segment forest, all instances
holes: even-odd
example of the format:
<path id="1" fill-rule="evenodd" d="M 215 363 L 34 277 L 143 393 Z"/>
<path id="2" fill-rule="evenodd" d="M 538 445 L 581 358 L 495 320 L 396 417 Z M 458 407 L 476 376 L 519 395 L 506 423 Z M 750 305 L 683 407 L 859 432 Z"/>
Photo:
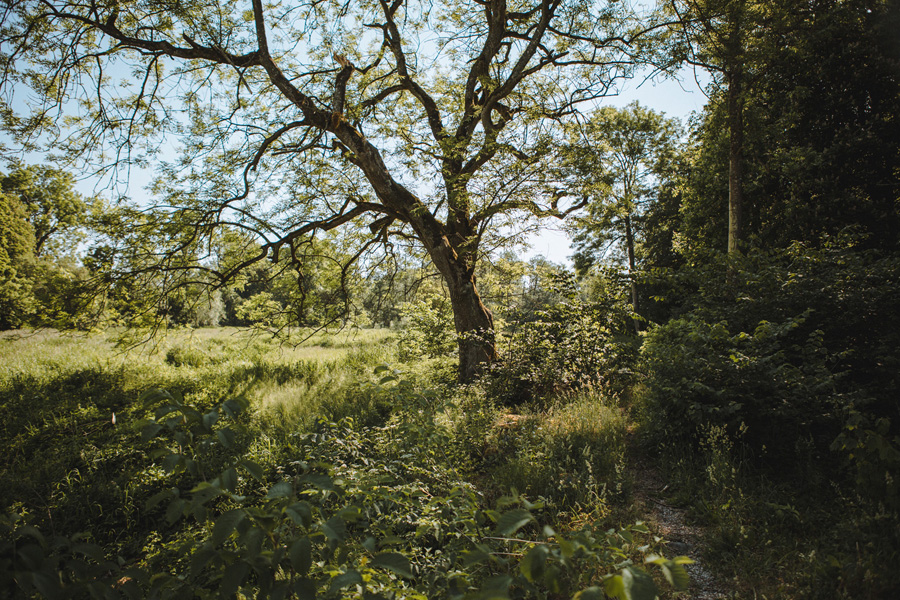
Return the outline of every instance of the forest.
<path id="1" fill-rule="evenodd" d="M 0 0 L 0 598 L 302 598 L 382 600 L 894 599 L 900 597 L 900 10 L 898 0 L 455 0 L 439 3 L 413 0 Z M 629 82 L 695 77 L 708 100 L 684 121 L 641 105 L 609 102 Z M 571 238 L 569 263 L 527 254 L 528 240 L 549 223 Z"/>

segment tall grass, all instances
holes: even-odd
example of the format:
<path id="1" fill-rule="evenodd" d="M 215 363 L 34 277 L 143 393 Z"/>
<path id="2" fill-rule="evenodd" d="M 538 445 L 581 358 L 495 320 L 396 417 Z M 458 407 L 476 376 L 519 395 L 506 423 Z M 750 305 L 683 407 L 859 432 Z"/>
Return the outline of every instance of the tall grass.
<path id="1" fill-rule="evenodd" d="M 139 551 L 143 542 L 139 535 L 126 536 L 122 531 L 150 531 L 157 523 L 139 523 L 144 500 L 155 488 L 152 461 L 133 424 L 147 414 L 137 401 L 142 392 L 154 386 L 182 391 L 187 401 L 199 407 L 211 407 L 230 397 L 249 399 L 253 410 L 247 426 L 259 440 L 275 431 L 305 431 L 321 413 L 327 417 L 360 412 L 363 407 L 343 405 L 353 401 L 348 391 L 374 365 L 391 361 L 393 349 L 386 331 L 360 331 L 339 334 L 332 340 L 317 335 L 294 347 L 234 329 L 174 331 L 151 343 L 123 350 L 119 334 L 71 335 L 51 331 L 6 333 L 0 339 L 0 455 L 0 509 L 32 513 L 36 525 L 67 535 L 86 529 L 107 544 L 129 546 L 129 553 Z"/>
<path id="2" fill-rule="evenodd" d="M 586 388 L 558 395 L 550 401 L 549 409 L 525 415 L 523 419 L 501 415 L 488 438 L 486 461 L 490 470 L 491 484 L 505 494 L 513 489 L 544 500 L 576 521 L 592 518 L 597 519 L 606 517 L 608 502 L 621 496 L 626 487 L 625 454 L 627 441 L 628 417 L 614 396 L 599 388 Z"/>

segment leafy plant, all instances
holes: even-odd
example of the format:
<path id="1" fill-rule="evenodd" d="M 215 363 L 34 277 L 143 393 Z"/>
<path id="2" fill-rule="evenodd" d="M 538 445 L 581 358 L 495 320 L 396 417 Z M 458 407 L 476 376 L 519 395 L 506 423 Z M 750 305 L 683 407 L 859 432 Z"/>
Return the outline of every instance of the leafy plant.
<path id="1" fill-rule="evenodd" d="M 632 365 L 637 353 L 635 339 L 625 333 L 632 314 L 624 300 L 613 293 L 605 294 L 594 301 L 582 299 L 578 294 L 573 276 L 564 273 L 556 280 L 556 289 L 564 300 L 537 311 L 535 319 L 523 323 L 508 336 L 508 349 L 501 362 L 491 369 L 486 381 L 489 394 L 506 404 L 519 404 L 544 398 L 554 392 L 602 383 L 625 387 L 632 378 Z"/>
<path id="2" fill-rule="evenodd" d="M 408 361 L 423 357 L 435 358 L 451 354 L 456 346 L 456 337 L 452 311 L 449 303 L 445 298 L 435 295 L 428 295 L 413 302 L 402 303 L 400 307 L 401 325 L 398 341 L 401 360 Z"/>

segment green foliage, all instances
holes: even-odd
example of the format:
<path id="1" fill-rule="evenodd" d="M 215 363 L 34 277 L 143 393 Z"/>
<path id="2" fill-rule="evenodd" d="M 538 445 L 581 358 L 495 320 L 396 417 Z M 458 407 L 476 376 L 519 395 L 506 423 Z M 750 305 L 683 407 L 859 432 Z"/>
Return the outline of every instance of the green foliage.
<path id="1" fill-rule="evenodd" d="M 751 427 L 748 439 L 754 447 L 784 448 L 788 441 L 811 435 L 823 451 L 835 438 L 852 408 L 890 419 L 893 394 L 897 389 L 890 365 L 898 364 L 897 314 L 891 309 L 900 265 L 895 258 L 855 249 L 852 241 L 835 242 L 818 251 L 798 244 L 782 252 L 752 252 L 736 260 L 721 260 L 713 256 L 695 268 L 682 270 L 666 294 L 683 302 L 682 316 L 648 333 L 642 353 L 648 367 L 647 392 L 658 432 L 670 428 L 671 435 L 684 436 L 706 422 L 734 427 L 743 422 Z"/>
<path id="2" fill-rule="evenodd" d="M 427 295 L 412 302 L 407 302 L 400 305 L 401 325 L 398 340 L 401 360 L 410 361 L 423 357 L 436 358 L 451 354 L 456 348 L 456 332 L 453 319 L 453 314 L 448 299 L 438 295 Z"/>
<path id="3" fill-rule="evenodd" d="M 26 218 L 25 208 L 19 199 L 3 192 L 0 196 L 0 331 L 19 327 L 31 313 L 34 303 L 29 276 L 34 258 L 34 231 Z"/>
<path id="4" fill-rule="evenodd" d="M 598 297 L 592 300 L 584 300 L 578 295 L 572 274 L 564 274 L 556 280 L 556 291 L 565 300 L 536 311 L 533 319 L 520 324 L 509 333 L 506 343 L 508 348 L 501 361 L 490 370 L 486 382 L 491 395 L 504 403 L 518 404 L 541 399 L 552 392 L 601 383 L 624 387 L 630 381 L 636 350 L 635 340 L 626 333 L 632 313 L 614 285 L 602 290 L 597 286 Z"/>
<path id="5" fill-rule="evenodd" d="M 854 470 L 857 490 L 861 497 L 875 500 L 875 504 L 883 504 L 890 510 L 897 512 L 900 507 L 900 438 L 891 427 L 891 420 L 886 417 L 875 417 L 851 408 L 845 420 L 843 429 L 831 444 L 831 450 L 836 451 L 846 459 Z"/>
<path id="6" fill-rule="evenodd" d="M 724 572 L 738 577 L 748 596 L 778 594 L 800 598 L 881 597 L 898 582 L 888 565 L 898 556 L 896 482 L 900 474 L 896 412 L 898 346 L 896 309 L 898 262 L 895 256 L 859 249 L 867 242 L 850 236 L 815 249 L 798 243 L 781 252 L 752 252 L 728 259 L 710 255 L 666 281 L 655 281 L 676 318 L 647 332 L 641 354 L 647 375 L 639 387 L 644 430 L 662 449 L 662 456 L 682 457 L 679 469 L 687 481 L 681 493 L 701 520 L 711 525 L 710 555 Z"/>
<path id="7" fill-rule="evenodd" d="M 263 328 L 276 327 L 283 324 L 283 307 L 272 298 L 272 294 L 268 292 L 260 292 L 241 303 L 236 311 L 237 318 L 254 326 Z"/>
<path id="8" fill-rule="evenodd" d="M 274 362 L 252 343 L 200 338 L 193 341 L 214 358 L 212 365 L 172 367 L 161 361 L 149 372 L 124 367 L 112 378 L 102 368 L 76 369 L 62 385 L 52 361 L 68 359 L 65 343 L 51 337 L 41 353 L 22 352 L 4 381 L 4 426 L 23 433 L 4 437 L 13 484 L 3 491 L 7 515 L 0 525 L 0 563 L 9 567 L 0 576 L 3 595 L 14 598 L 36 593 L 49 597 L 232 597 L 235 593 L 255 597 L 301 597 L 313 592 L 326 599 L 358 596 L 543 598 L 577 594 L 589 598 L 605 589 L 621 598 L 650 598 L 657 586 L 638 567 L 644 560 L 678 588 L 684 585 L 680 562 L 650 556 L 650 533 L 643 524 L 617 529 L 596 525 L 560 529 L 549 522 L 556 512 L 517 495 L 489 503 L 455 466 L 478 437 L 478 417 L 461 426 L 451 415 L 473 414 L 483 399 L 461 391 L 454 397 L 429 391 L 385 367 L 378 367 L 371 382 L 346 387 L 346 405 L 359 407 L 358 418 L 300 420 L 296 415 L 281 429 L 268 423 L 271 414 L 254 387 L 302 382 L 318 395 L 330 388 L 334 398 L 322 406 L 334 411 L 341 401 L 335 388 L 341 385 L 328 363 Z M 551 417 L 562 428 L 551 447 L 560 464 L 594 442 L 592 467 L 598 487 L 604 475 L 598 468 L 611 449 L 607 441 L 591 442 L 597 429 L 595 401 L 572 400 Z M 67 483 L 57 487 L 45 514 L 31 511 L 26 487 L 43 493 L 59 475 L 20 462 L 25 453 L 45 468 L 61 469 Z M 143 394 L 138 404 L 134 389 L 150 376 L 170 384 Z M 95 399 L 82 416 L 72 409 L 81 397 Z M 27 451 L 29 444 L 43 445 L 54 440 L 46 456 Z M 81 359 L 103 365 L 100 348 Z M 41 372 L 34 358 L 52 365 Z M 608 425 L 616 412 L 611 409 L 602 420 Z M 380 409 L 380 418 L 365 414 Z M 26 485 L 24 468 L 32 478 Z"/>
<path id="9" fill-rule="evenodd" d="M 745 54 L 734 64 L 746 72 L 741 98 L 743 104 L 744 194 L 743 224 L 750 247 L 784 248 L 797 241 L 818 244 L 852 226 L 866 233 L 868 246 L 890 250 L 897 245 L 896 175 L 900 160 L 900 136 L 897 119 L 900 83 L 896 66 L 896 49 L 893 35 L 886 33 L 896 21 L 896 7 L 890 2 L 844 2 L 789 0 L 778 3 L 717 1 L 678 3 L 696 9 L 707 8 L 714 13 L 729 6 L 748 6 Z M 726 244 L 729 159 L 729 133 L 726 90 L 717 88 L 693 127 L 692 165 L 684 180 L 679 235 L 675 243 L 683 253 L 686 249 L 724 250 Z M 712 38 L 698 37 L 708 50 L 724 52 L 723 44 L 708 44 Z M 842 41 L 855 40 L 850 48 Z"/>
<path id="10" fill-rule="evenodd" d="M 44 166 L 29 166 L 17 168 L 7 175 L 0 177 L 0 187 L 3 193 L 17 198 L 25 209 L 27 220 L 34 232 L 34 252 L 35 256 L 70 254 L 78 242 L 89 217 L 89 204 L 73 189 L 74 177 L 69 173 L 55 168 Z"/>
<path id="11" fill-rule="evenodd" d="M 817 330 L 805 335 L 800 328 L 807 319 L 802 315 L 781 323 L 760 322 L 752 332 L 731 333 L 726 322 L 712 324 L 696 319 L 677 319 L 655 329 L 647 335 L 642 353 L 649 375 L 646 390 L 647 411 L 652 415 L 651 427 L 655 435 L 665 438 L 689 438 L 703 426 L 723 426 L 735 434 L 742 425 L 748 426 L 747 442 L 760 452 L 764 446 L 779 455 L 797 439 L 830 431 L 833 436 L 841 406 L 834 375 L 829 368 L 835 357 L 829 356 L 823 345 L 821 331 Z"/>
<path id="12" fill-rule="evenodd" d="M 570 140 L 562 149 L 563 170 L 583 197 L 590 199 L 585 216 L 574 219 L 569 225 L 576 250 L 573 260 L 577 271 L 583 276 L 592 266 L 612 257 L 624 261 L 632 271 L 642 258 L 640 251 L 644 228 L 642 224 L 644 215 L 651 210 L 663 180 L 670 176 L 677 153 L 677 144 L 680 133 L 678 122 L 641 106 L 635 102 L 623 109 L 604 107 L 589 115 L 584 122 L 570 128 Z"/>
<path id="13" fill-rule="evenodd" d="M 628 486 L 628 475 L 625 471 L 625 461 L 628 420 L 609 393 L 596 387 L 558 395 L 546 411 L 517 418 L 513 415 L 497 415 L 479 441 L 478 468 L 487 472 L 492 486 L 501 494 L 509 494 L 513 489 L 542 500 L 547 510 L 575 520 L 587 515 L 592 519 L 601 520 L 608 514 L 612 503 L 623 498 Z"/>
<path id="14" fill-rule="evenodd" d="M 191 557 L 188 577 L 156 577 L 154 585 L 176 596 L 182 586 L 194 590 L 208 586 L 227 596 L 235 589 L 259 597 L 314 593 L 327 597 L 344 597 L 344 588 L 375 594 L 464 595 L 510 598 L 517 588 L 535 597 L 577 589 L 578 575 L 627 563 L 638 536 L 650 533 L 641 525 L 599 535 L 588 528 L 565 537 L 545 526 L 539 537 L 520 537 L 524 527 L 535 522 L 539 506 L 518 498 L 502 499 L 498 510 L 484 510 L 476 492 L 440 459 L 449 434 L 433 420 L 441 401 L 435 394 L 419 392 L 384 369 L 375 369 L 383 389 L 400 408 L 386 427 L 369 432 L 354 430 L 350 424 L 320 423 L 316 431 L 294 439 L 291 465 L 277 469 L 281 480 L 271 485 L 260 466 L 244 459 L 226 468 L 212 481 L 195 486 L 187 497 L 174 491 L 159 496 L 170 500 L 166 515 L 171 522 L 188 515 L 207 524 L 208 537 L 180 550 Z M 169 399 L 174 403 L 157 408 L 157 420 L 144 426 L 145 438 L 170 428 L 179 451 L 164 455 L 163 464 L 170 472 L 201 470 L 196 461 L 181 452 L 188 445 L 231 444 L 227 429 L 212 430 L 219 417 L 215 410 L 202 415 L 171 394 L 155 390 L 145 400 Z M 604 577 L 604 585 L 614 596 L 649 600 L 657 594 L 656 584 L 644 572 L 629 566 L 619 575 Z M 677 590 L 686 586 L 685 559 L 665 560 L 651 555 L 647 562 L 660 566 Z M 210 518 L 206 506 L 218 498 L 235 507 Z M 515 547 L 532 548 L 522 556 Z M 433 555 L 424 549 L 440 547 Z"/>

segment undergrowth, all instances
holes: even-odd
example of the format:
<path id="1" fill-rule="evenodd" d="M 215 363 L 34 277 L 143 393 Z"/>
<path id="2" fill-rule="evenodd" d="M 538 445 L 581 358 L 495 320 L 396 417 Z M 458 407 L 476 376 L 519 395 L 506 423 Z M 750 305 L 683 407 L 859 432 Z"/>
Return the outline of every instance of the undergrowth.
<path id="1" fill-rule="evenodd" d="M 0 419 L 3 423 L 0 540 L 0 590 L 5 597 L 242 597 L 489 598 L 624 597 L 650 600 L 661 585 L 686 586 L 685 561 L 654 556 L 657 544 L 644 524 L 622 525 L 611 520 L 609 504 L 620 499 L 626 478 L 623 469 L 625 417 L 612 395 L 593 388 L 546 401 L 547 408 L 515 417 L 497 407 L 479 386 L 455 386 L 449 361 L 436 359 L 403 372 L 373 365 L 393 362 L 395 347 L 382 336 L 343 349 L 336 342 L 312 359 L 257 338 L 202 332 L 169 340 L 144 353 L 120 353 L 107 338 L 49 335 L 1 340 L 5 361 L 0 382 Z"/>

